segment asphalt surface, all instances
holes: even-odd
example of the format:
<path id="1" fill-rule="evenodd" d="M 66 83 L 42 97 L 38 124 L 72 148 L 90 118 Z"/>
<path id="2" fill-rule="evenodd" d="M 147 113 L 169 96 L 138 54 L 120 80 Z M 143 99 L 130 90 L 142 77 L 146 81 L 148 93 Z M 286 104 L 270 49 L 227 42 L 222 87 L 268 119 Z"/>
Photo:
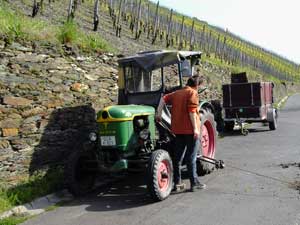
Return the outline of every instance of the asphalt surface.
<path id="1" fill-rule="evenodd" d="M 28 225 L 81 225 L 85 224 L 92 225 L 133 225 L 137 224 L 146 225 L 250 225 L 300 225 L 300 192 L 293 183 L 300 181 L 300 95 L 296 95 L 289 98 L 284 108 L 279 114 L 279 128 L 275 131 L 269 131 L 268 127 L 260 124 L 252 125 L 249 135 L 245 137 L 236 131 L 218 140 L 217 158 L 223 159 L 227 166 L 224 170 L 218 170 L 200 179 L 207 184 L 207 189 L 193 193 L 187 192 L 172 195 L 165 201 L 158 203 L 152 203 L 142 183 L 144 177 L 138 176 L 132 177 L 109 186 L 101 188 L 85 198 L 77 199 L 66 205 L 40 215 L 24 223 Z"/>

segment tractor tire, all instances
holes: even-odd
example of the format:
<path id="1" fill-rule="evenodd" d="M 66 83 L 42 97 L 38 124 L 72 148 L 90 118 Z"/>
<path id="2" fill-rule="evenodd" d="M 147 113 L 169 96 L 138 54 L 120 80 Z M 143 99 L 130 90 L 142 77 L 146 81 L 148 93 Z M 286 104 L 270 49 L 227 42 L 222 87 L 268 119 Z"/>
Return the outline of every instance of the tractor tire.
<path id="1" fill-rule="evenodd" d="M 200 113 L 201 125 L 200 135 L 201 139 L 201 143 L 199 149 L 198 156 L 202 156 L 201 155 L 213 158 L 215 157 L 216 145 L 217 135 L 216 124 L 214 119 L 214 115 L 208 110 L 204 109 L 202 109 Z M 199 176 L 203 176 L 203 175 L 211 173 L 214 169 L 216 167 L 212 164 L 202 161 L 199 159 L 197 159 L 197 172 Z"/>
<path id="2" fill-rule="evenodd" d="M 235 122 L 233 121 L 226 121 L 224 124 L 224 128 L 226 132 L 232 132 L 234 128 L 235 124 Z"/>
<path id="3" fill-rule="evenodd" d="M 93 152 L 89 151 L 74 151 L 70 156 L 66 164 L 65 169 L 65 177 L 67 185 L 68 190 L 76 197 L 82 196 L 86 194 L 92 190 L 94 186 L 96 178 L 96 172 L 88 169 L 88 165 L 91 165 L 90 161 L 95 160 L 95 156 Z M 97 165 L 93 165 L 94 168 Z"/>
<path id="4" fill-rule="evenodd" d="M 277 112 L 278 111 L 274 110 L 272 121 L 269 122 L 269 129 L 272 130 L 276 130 L 277 128 L 277 119 L 278 117 Z"/>
<path id="5" fill-rule="evenodd" d="M 152 153 L 152 154 L 150 158 L 147 170 L 147 187 L 149 192 L 151 196 L 154 201 L 161 201 L 167 198 L 170 194 L 172 189 L 173 183 L 173 167 L 171 158 L 168 152 L 164 150 L 157 150 Z"/>

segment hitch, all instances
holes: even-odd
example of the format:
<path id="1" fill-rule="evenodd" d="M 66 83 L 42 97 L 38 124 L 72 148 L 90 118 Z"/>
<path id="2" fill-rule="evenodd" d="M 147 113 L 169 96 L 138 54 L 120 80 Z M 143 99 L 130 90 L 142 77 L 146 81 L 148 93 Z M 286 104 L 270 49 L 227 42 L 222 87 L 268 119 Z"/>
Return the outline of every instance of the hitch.
<path id="1" fill-rule="evenodd" d="M 239 117 L 237 112 L 236 115 L 236 122 L 241 129 L 241 134 L 245 136 L 247 136 L 249 134 L 249 130 L 247 128 L 243 123 L 243 122 Z"/>
<path id="2" fill-rule="evenodd" d="M 216 169 L 223 169 L 225 168 L 225 164 L 223 160 L 218 160 L 205 156 L 202 155 L 198 157 L 198 159 L 205 162 L 210 163 L 216 166 Z"/>

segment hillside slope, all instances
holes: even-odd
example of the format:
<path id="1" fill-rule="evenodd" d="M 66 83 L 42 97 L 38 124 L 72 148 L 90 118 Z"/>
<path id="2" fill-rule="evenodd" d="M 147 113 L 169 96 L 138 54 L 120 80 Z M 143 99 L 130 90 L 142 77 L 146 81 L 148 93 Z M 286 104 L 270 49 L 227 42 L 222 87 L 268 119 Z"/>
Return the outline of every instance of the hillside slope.
<path id="1" fill-rule="evenodd" d="M 167 44 L 170 48 L 182 48 L 189 49 L 191 48 L 205 52 L 211 62 L 220 61 L 222 65 L 228 64 L 236 66 L 248 67 L 263 74 L 271 75 L 281 80 L 298 82 L 300 77 L 300 67 L 295 63 L 261 47 L 253 44 L 229 32 L 213 26 L 197 19 L 182 15 L 169 9 L 161 7 L 157 7 L 153 2 L 145 0 L 138 1 L 128 0 L 112 0 L 108 1 L 99 1 L 99 28 L 97 32 L 106 40 L 113 44 L 122 54 L 131 54 L 141 50 L 149 50 L 165 48 Z M 53 24 L 59 24 L 67 20 L 69 1 L 64 1 L 58 0 L 50 3 L 43 1 L 43 10 L 40 10 L 36 17 L 49 21 Z M 74 19 L 85 32 L 91 33 L 93 28 L 94 6 L 95 0 L 76 0 L 72 3 L 77 3 L 73 13 Z M 28 15 L 32 15 L 32 0 L 27 0 L 17 1 L 7 0 L 12 7 Z M 116 37 L 116 26 L 121 28 L 120 37 Z"/>

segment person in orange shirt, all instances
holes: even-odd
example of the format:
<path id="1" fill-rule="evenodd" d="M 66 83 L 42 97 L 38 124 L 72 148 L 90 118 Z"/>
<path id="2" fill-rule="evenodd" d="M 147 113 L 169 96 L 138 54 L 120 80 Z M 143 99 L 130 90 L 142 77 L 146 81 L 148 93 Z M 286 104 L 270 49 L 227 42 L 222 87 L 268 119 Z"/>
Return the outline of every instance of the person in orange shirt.
<path id="1" fill-rule="evenodd" d="M 157 122 L 161 121 L 162 110 L 165 105 L 172 105 L 171 114 L 171 130 L 175 135 L 175 146 L 174 173 L 174 191 L 177 191 L 177 186 L 181 184 L 181 172 L 180 168 L 185 154 L 187 159 L 187 165 L 191 186 L 191 191 L 203 189 L 207 186 L 199 182 L 196 167 L 196 159 L 200 144 L 200 116 L 198 108 L 199 106 L 199 101 L 198 90 L 204 80 L 202 76 L 196 75 L 189 78 L 185 87 L 181 89 L 166 95 L 161 98 L 159 105 L 157 109 L 156 118 Z"/>

